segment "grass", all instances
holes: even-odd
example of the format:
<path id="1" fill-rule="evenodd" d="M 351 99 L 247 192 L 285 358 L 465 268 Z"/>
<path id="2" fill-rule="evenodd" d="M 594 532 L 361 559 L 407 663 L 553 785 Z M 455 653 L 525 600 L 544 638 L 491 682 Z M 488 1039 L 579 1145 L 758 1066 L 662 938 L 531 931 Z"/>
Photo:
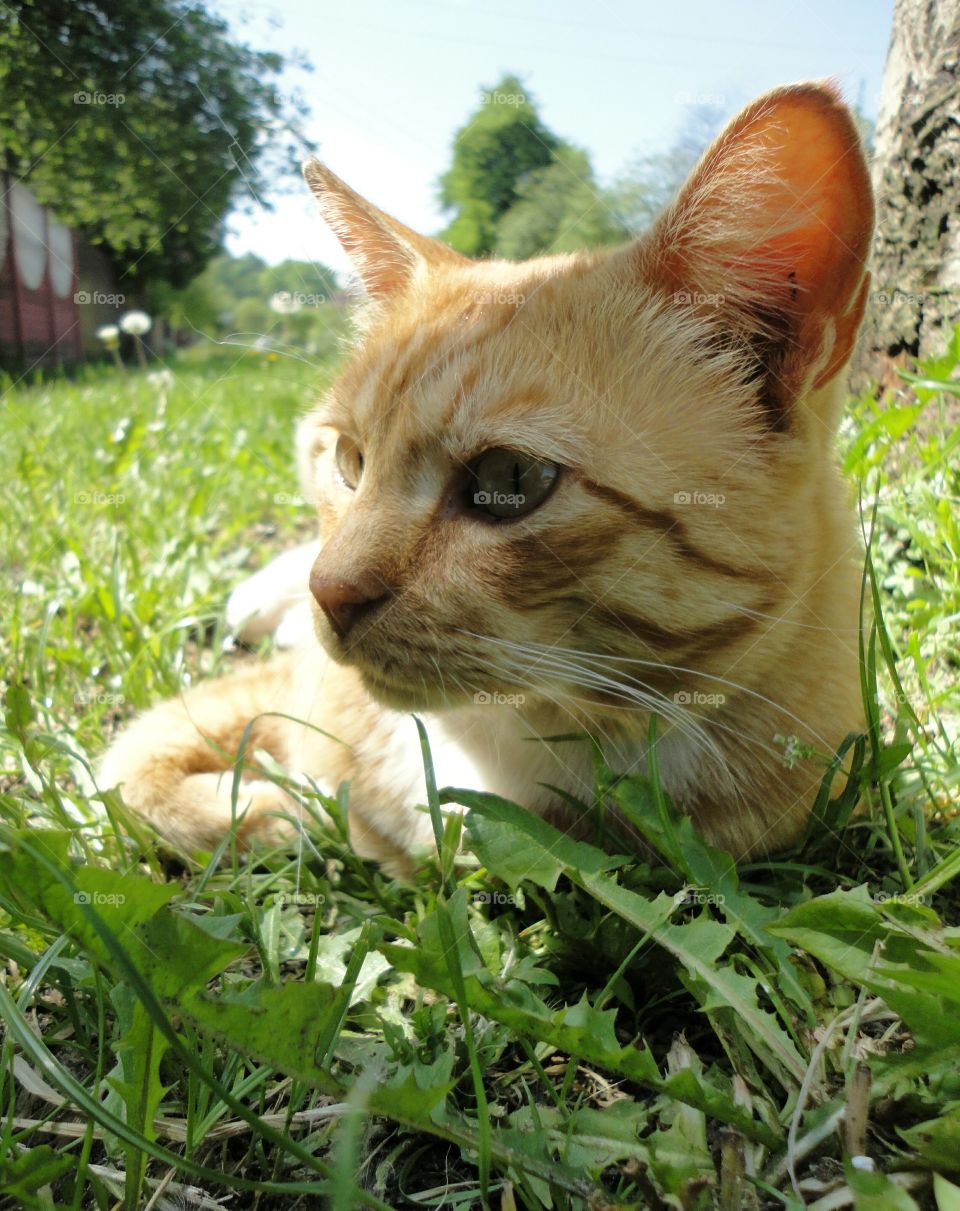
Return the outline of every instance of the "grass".
<path id="1" fill-rule="evenodd" d="M 960 1207 L 960 693 L 960 466 L 956 400 L 960 335 L 946 357 L 920 369 L 899 398 L 851 400 L 840 446 L 869 537 L 861 666 L 869 729 L 847 745 L 848 771 L 828 771 L 805 845 L 773 862 L 740 868 L 702 842 L 664 799 L 655 774 L 620 781 L 598 762 L 598 787 L 634 818 L 664 863 L 634 862 L 564 838 L 508 801 L 462 791 L 473 861 L 454 860 L 457 824 L 442 825 L 439 791 L 431 787 L 439 853 L 410 886 L 389 881 L 348 849 L 341 799 L 323 802 L 337 826 L 314 831 L 304 851 L 239 863 L 228 840 L 219 854 L 188 856 L 151 843 L 115 796 L 98 797 L 90 768 L 127 715 L 236 658 L 220 624 L 225 590 L 311 526 L 292 492 L 292 423 L 332 368 L 232 350 L 184 354 L 160 380 L 91 368 L 75 380 L 6 385 L 0 504 L 7 578 L 2 635 L 6 710 L 0 810 L 0 1207 L 123 1208 L 278 1207 L 723 1208 Z"/>

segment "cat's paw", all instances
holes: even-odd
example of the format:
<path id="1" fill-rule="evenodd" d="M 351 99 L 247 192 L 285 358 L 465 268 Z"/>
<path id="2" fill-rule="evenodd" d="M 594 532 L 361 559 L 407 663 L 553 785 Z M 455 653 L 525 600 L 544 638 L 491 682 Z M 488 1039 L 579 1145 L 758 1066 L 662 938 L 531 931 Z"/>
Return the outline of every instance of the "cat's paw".
<path id="1" fill-rule="evenodd" d="M 226 609 L 226 622 L 231 631 L 244 642 L 253 643 L 274 632 L 281 624 L 290 610 L 301 605 L 308 609 L 309 576 L 319 545 L 313 541 L 283 553 L 236 587 L 228 598 Z"/>
<path id="2" fill-rule="evenodd" d="M 237 829 L 238 839 L 244 847 L 292 847 L 298 843 L 304 829 L 306 814 L 297 802 L 276 784 L 268 780 L 252 779 L 241 783 L 237 800 L 237 814 L 240 818 Z"/>
<path id="3" fill-rule="evenodd" d="M 308 816 L 298 802 L 275 783 L 265 778 L 243 778 L 234 795 L 232 771 L 199 773 L 187 776 L 165 800 L 162 813 L 149 809 L 134 785 L 124 784 L 122 791 L 125 802 L 150 820 L 166 839 L 188 851 L 215 849 L 232 828 L 236 828 L 237 842 L 242 850 L 257 847 L 296 846 Z"/>
<path id="4" fill-rule="evenodd" d="M 277 627 L 275 634 L 276 646 L 281 649 L 299 648 L 315 636 L 313 612 L 308 602 L 299 602 L 286 611 Z"/>

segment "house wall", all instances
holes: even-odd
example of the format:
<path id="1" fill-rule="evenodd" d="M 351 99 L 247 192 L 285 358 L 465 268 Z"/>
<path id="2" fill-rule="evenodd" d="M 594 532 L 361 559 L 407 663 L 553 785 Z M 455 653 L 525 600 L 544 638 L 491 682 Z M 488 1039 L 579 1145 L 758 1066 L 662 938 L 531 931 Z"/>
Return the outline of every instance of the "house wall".
<path id="1" fill-rule="evenodd" d="M 78 361 L 88 353 L 100 353 L 94 330 L 102 324 L 114 321 L 125 308 L 126 301 L 118 291 L 115 272 L 107 255 L 58 222 L 50 209 L 41 205 L 26 186 L 4 175 L 0 200 L 0 366 L 16 374 L 38 367 L 59 366 Z"/>

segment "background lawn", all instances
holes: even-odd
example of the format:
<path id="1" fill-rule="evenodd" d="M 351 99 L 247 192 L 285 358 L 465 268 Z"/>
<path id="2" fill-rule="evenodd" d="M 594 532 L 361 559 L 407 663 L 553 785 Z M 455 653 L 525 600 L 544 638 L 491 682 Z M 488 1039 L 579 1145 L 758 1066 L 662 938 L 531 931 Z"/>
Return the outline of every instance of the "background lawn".
<path id="1" fill-rule="evenodd" d="M 205 346 L 148 375 L 89 367 L 73 380 L 3 384 L 0 508 L 5 576 L 1 635 L 7 727 L 0 737 L 0 1207 L 146 1207 L 282 1206 L 717 1207 L 959 1207 L 960 1188 L 960 693 L 960 428 L 957 424 L 959 332 L 951 352 L 882 404 L 852 399 L 839 446 L 871 540 L 867 570 L 862 672 L 870 729 L 845 749 L 853 774 L 829 770 L 808 839 L 799 851 L 738 872 L 674 816 L 651 775 L 619 782 L 600 766 L 596 775 L 669 862 L 661 867 L 619 860 L 561 838 L 513 805 L 477 796 L 467 823 L 476 859 L 453 863 L 454 834 L 412 887 L 392 883 L 350 853 L 343 828 L 314 832 L 299 852 L 239 863 L 228 838 L 218 855 L 183 855 L 152 843 L 114 795 L 99 798 L 90 771 L 118 724 L 133 712 L 240 658 L 221 628 L 224 598 L 231 585 L 313 528 L 309 509 L 299 501 L 291 454 L 294 424 L 333 370 L 289 357 Z M 873 1157 L 875 1174 L 851 1164 L 855 1154 Z"/>

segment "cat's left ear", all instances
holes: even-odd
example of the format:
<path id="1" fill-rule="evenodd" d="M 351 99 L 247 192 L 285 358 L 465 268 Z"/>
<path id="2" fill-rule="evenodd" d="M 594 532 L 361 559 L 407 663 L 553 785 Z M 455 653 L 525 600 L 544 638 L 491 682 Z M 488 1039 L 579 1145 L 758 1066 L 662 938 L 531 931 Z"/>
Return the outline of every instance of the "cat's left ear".
<path id="1" fill-rule="evenodd" d="M 331 228 L 351 260 L 369 296 L 378 301 L 405 289 L 419 271 L 441 264 L 464 264 L 466 259 L 438 241 L 418 234 L 362 198 L 316 158 L 310 158 L 303 165 L 304 176 L 319 204 L 322 216 Z"/>
<path id="2" fill-rule="evenodd" d="M 750 350 L 764 383 L 765 401 L 776 427 L 789 425 L 791 403 L 800 394 L 823 386 L 840 372 L 852 353 L 865 306 L 869 281 L 865 268 L 874 222 L 872 192 L 861 143 L 850 113 L 832 82 L 814 82 L 778 88 L 756 100 L 733 120 L 710 147 L 672 205 L 633 250 L 633 270 L 682 308 L 691 307 Z"/>

